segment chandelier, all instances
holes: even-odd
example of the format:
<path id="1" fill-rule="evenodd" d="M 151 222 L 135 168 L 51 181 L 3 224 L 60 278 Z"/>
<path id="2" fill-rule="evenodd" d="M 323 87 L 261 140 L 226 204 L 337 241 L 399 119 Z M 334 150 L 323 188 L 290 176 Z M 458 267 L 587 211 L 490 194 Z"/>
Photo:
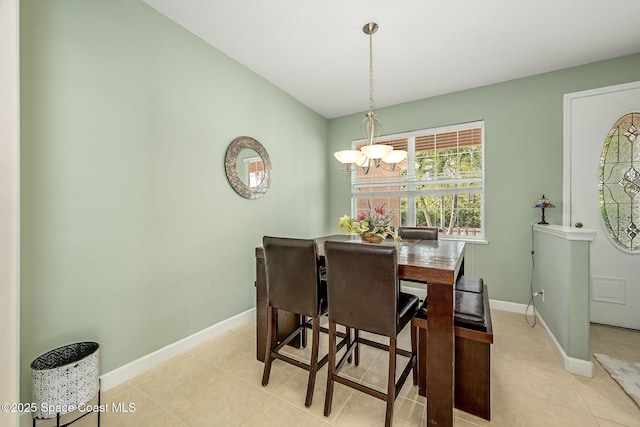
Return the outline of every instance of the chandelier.
<path id="1" fill-rule="evenodd" d="M 344 150 L 335 152 L 334 157 L 340 162 L 346 165 L 346 171 L 352 171 L 356 167 L 361 167 L 365 174 L 369 172 L 371 164 L 376 168 L 380 167 L 383 162 L 389 165 L 389 170 L 394 170 L 397 163 L 401 162 L 407 158 L 407 151 L 403 150 L 394 150 L 393 146 L 382 144 L 375 144 L 381 132 L 381 125 L 373 109 L 374 100 L 373 97 L 373 47 L 372 36 L 378 29 L 378 24 L 371 22 L 363 26 L 363 32 L 369 36 L 369 111 L 365 114 L 365 118 L 361 124 L 361 128 L 366 144 L 358 150 Z"/>

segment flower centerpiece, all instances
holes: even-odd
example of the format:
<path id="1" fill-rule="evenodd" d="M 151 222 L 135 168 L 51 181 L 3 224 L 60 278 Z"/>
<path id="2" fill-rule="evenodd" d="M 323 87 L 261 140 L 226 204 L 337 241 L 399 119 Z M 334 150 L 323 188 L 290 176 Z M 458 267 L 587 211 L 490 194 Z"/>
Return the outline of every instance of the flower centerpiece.
<path id="1" fill-rule="evenodd" d="M 388 236 L 393 236 L 396 241 L 400 239 L 396 234 L 391 224 L 392 218 L 389 214 L 385 213 L 384 205 L 374 208 L 369 204 L 369 209 L 367 213 L 361 213 L 355 219 L 345 215 L 340 218 L 338 228 L 345 231 L 348 234 L 355 234 L 360 235 L 363 241 L 369 243 L 381 243 Z"/>

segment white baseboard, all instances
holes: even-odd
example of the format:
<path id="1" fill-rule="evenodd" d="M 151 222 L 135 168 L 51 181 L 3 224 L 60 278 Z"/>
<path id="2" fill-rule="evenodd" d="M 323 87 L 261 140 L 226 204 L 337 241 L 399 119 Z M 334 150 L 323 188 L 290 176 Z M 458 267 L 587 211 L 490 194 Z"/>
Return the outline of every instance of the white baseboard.
<path id="1" fill-rule="evenodd" d="M 587 361 L 568 356 L 538 312 L 538 321 L 539 321 L 554 344 L 556 350 L 563 361 L 563 366 L 566 371 L 579 375 L 587 377 L 593 377 L 593 362 Z M 493 309 L 521 314 L 525 314 L 528 305 L 524 304 L 490 299 L 490 307 Z M 426 295 L 426 291 L 420 288 L 415 288 L 408 286 L 402 288 L 403 292 L 411 293 L 423 299 Z"/>
<path id="2" fill-rule="evenodd" d="M 492 309 L 523 314 L 525 313 L 527 306 L 524 304 L 510 302 L 490 299 L 489 302 Z"/>
<path id="3" fill-rule="evenodd" d="M 190 349 L 226 331 L 255 319 L 257 311 L 253 308 L 244 312 L 204 329 L 120 367 L 101 375 L 101 388 L 102 392 L 109 390 Z M 572 373 L 588 377 L 593 377 L 593 364 L 589 361 L 569 357 L 564 351 L 540 315 L 538 313 L 538 319 L 547 333 L 551 338 L 564 362 L 564 369 Z M 490 307 L 493 309 L 524 314 L 527 306 L 523 304 L 490 299 Z M 426 295 L 425 289 L 403 286 L 402 291 L 416 295 L 423 299 Z M 28 413 L 21 417 L 21 426 L 31 426 L 31 418 Z"/>
<path id="4" fill-rule="evenodd" d="M 538 320 L 544 328 L 555 345 L 556 350 L 562 359 L 564 364 L 564 369 L 569 372 L 579 375 L 591 378 L 593 377 L 593 371 L 594 367 L 592 362 L 568 356 L 547 325 L 542 317 L 538 313 Z"/>
<path id="5" fill-rule="evenodd" d="M 207 328 L 166 346 L 127 364 L 101 375 L 101 388 L 103 392 L 123 383 L 140 374 L 218 335 L 235 327 L 255 319 L 255 307 L 244 312 L 222 321 Z"/>
<path id="6" fill-rule="evenodd" d="M 566 371 L 579 375 L 587 377 L 593 377 L 593 364 L 592 362 L 568 356 L 551 331 L 540 314 L 537 313 L 538 320 L 554 344 L 555 349 L 563 361 L 563 366 Z M 493 309 L 525 314 L 528 305 L 495 300 L 490 300 L 490 307 Z"/>
<path id="7" fill-rule="evenodd" d="M 180 340 L 166 346 L 100 376 L 101 384 L 101 393 L 119 385 L 188 350 L 235 327 L 243 324 L 255 319 L 257 309 L 253 308 L 206 328 Z M 23 427 L 28 427 L 32 425 L 32 419 L 29 413 L 24 413 L 20 418 L 20 425 Z"/>

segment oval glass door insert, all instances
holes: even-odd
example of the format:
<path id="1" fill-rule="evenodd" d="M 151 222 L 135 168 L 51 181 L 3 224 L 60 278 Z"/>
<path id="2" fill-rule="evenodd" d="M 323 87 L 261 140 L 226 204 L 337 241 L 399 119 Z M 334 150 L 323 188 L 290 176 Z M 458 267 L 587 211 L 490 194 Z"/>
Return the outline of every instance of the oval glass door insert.
<path id="1" fill-rule="evenodd" d="M 598 189 L 599 187 L 600 210 L 605 226 L 610 238 L 618 248 L 627 253 L 640 253 L 640 188 L 640 112 L 633 112 L 623 116 L 613 125 L 604 142 L 600 160 Z"/>

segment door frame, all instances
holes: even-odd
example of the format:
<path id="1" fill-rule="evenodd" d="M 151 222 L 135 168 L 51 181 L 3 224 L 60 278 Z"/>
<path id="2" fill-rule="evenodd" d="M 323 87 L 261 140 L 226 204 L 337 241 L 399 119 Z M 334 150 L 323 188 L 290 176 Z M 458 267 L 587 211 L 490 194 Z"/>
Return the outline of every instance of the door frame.
<path id="1" fill-rule="evenodd" d="M 640 88 L 640 81 L 632 82 L 565 94 L 563 101 L 563 225 L 571 227 L 571 154 L 572 142 L 571 135 L 572 113 L 572 102 L 577 99 Z"/>

